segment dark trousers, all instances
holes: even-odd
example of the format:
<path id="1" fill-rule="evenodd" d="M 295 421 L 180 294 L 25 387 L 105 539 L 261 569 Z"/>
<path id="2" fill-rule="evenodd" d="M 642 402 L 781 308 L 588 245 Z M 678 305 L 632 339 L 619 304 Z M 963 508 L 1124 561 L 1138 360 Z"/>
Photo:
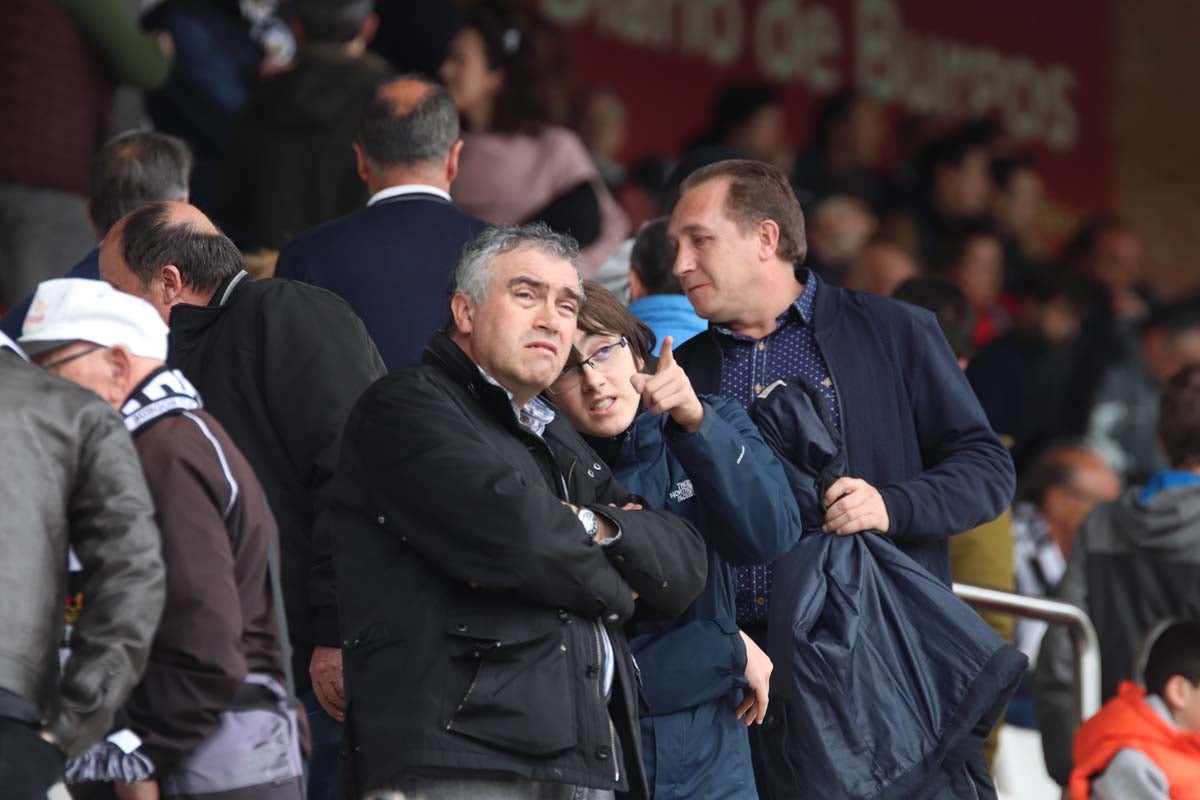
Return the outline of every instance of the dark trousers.
<path id="1" fill-rule="evenodd" d="M 16 800 L 44 800 L 49 789 L 61 777 L 65 764 L 65 754 L 55 746 L 41 739 L 36 730 L 31 726 L 16 720 L 0 717 L 0 792 L 4 797 Z"/>
<path id="2" fill-rule="evenodd" d="M 343 724 L 330 717 L 320 705 L 312 689 L 308 688 L 297 693 L 306 711 L 311 738 L 311 754 L 308 765 L 307 800 L 337 800 L 340 793 L 339 765 L 341 754 Z"/>

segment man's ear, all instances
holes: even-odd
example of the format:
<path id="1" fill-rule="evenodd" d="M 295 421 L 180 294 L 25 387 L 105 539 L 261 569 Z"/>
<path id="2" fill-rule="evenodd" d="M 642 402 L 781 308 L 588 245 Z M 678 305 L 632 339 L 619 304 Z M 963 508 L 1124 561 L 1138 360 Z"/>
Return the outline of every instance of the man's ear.
<path id="1" fill-rule="evenodd" d="M 758 227 L 758 254 L 761 261 L 768 261 L 777 258 L 780 235 L 780 228 L 774 220 L 766 219 L 761 222 Z"/>
<path id="2" fill-rule="evenodd" d="M 159 271 L 160 285 L 159 289 L 161 304 L 168 309 L 177 302 L 185 287 L 180 270 L 173 263 L 160 267 Z"/>
<path id="3" fill-rule="evenodd" d="M 471 335 L 473 328 L 473 317 L 476 307 L 474 301 L 464 293 L 458 291 L 451 299 L 451 313 L 457 332 L 463 335 Z"/>
<path id="4" fill-rule="evenodd" d="M 353 141 L 352 146 L 355 154 L 357 174 L 364 183 L 370 184 L 370 168 L 366 156 L 359 143 Z"/>
<path id="5" fill-rule="evenodd" d="M 365 19 L 360 29 L 358 36 L 364 44 L 370 44 L 377 34 L 380 22 L 377 14 L 372 11 Z"/>
<path id="6" fill-rule="evenodd" d="M 107 391 L 108 395 L 105 399 L 115 406 L 124 401 L 133 387 L 133 357 L 130 351 L 123 345 L 115 345 L 105 350 L 105 356 L 111 372 L 111 380 Z"/>
<path id="7" fill-rule="evenodd" d="M 1183 675 L 1172 675 L 1163 686 L 1163 695 L 1162 699 L 1170 709 L 1174 710 L 1186 706 L 1191 692 L 1198 690 L 1191 685 Z"/>
<path id="8" fill-rule="evenodd" d="M 628 274 L 629 290 L 629 298 L 631 302 L 638 300 L 646 296 L 645 286 L 640 277 L 635 270 L 631 268 Z"/>
<path id="9" fill-rule="evenodd" d="M 453 183 L 459 171 L 459 160 L 464 143 L 460 138 L 451 147 L 449 151 L 445 162 L 446 178 L 448 183 Z"/>

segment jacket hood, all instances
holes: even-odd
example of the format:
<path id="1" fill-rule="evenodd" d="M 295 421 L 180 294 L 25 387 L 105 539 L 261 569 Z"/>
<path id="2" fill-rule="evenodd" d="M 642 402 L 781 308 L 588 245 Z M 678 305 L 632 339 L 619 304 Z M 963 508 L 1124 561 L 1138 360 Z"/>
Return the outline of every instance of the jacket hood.
<path id="1" fill-rule="evenodd" d="M 1200 527 L 1200 486 L 1186 486 L 1160 491 L 1146 503 L 1141 502 L 1141 489 L 1130 489 L 1111 507 L 1112 527 L 1118 536 L 1125 538 L 1136 547 L 1165 554 L 1187 554 L 1193 557 L 1200 551 L 1200 536 L 1196 535 Z"/>
<path id="2" fill-rule="evenodd" d="M 684 324 L 700 322 L 705 328 L 708 324 L 698 317 L 691 303 L 685 295 L 667 294 L 646 296 L 629 304 L 629 310 L 641 319 L 648 315 L 657 323 L 680 323 Z"/>
<path id="3" fill-rule="evenodd" d="M 349 118 L 356 118 L 368 90 L 387 76 L 387 64 L 371 53 L 354 59 L 322 48 L 312 48 L 303 52 L 296 67 L 262 84 L 252 102 L 251 113 L 274 129 L 330 128 Z"/>

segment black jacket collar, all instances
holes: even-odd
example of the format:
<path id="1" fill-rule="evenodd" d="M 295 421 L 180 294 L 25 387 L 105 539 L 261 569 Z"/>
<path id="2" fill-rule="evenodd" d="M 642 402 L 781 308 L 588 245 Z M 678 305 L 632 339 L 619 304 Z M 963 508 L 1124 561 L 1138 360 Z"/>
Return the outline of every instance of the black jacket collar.
<path id="1" fill-rule="evenodd" d="M 203 306 L 192 304 L 178 304 L 171 309 L 169 320 L 170 336 L 172 355 L 178 355 L 177 350 L 181 343 L 192 342 L 217 320 L 231 304 L 240 291 L 254 281 L 247 271 L 242 270 L 224 281 L 218 286 L 208 304 Z"/>
<path id="2" fill-rule="evenodd" d="M 489 412 L 494 414 L 507 426 L 517 432 L 532 435 L 517 422 L 512 403 L 506 391 L 486 380 L 478 365 L 445 333 L 439 332 L 434 334 L 425 348 L 422 359 L 425 365 L 438 369 L 480 402 Z"/>

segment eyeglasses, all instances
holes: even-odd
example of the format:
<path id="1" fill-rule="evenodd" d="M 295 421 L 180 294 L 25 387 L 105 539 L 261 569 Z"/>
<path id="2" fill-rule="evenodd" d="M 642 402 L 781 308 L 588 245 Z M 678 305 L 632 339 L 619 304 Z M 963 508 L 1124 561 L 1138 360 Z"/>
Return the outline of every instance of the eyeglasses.
<path id="1" fill-rule="evenodd" d="M 551 394 L 558 395 L 564 394 L 576 388 L 582 381 L 584 364 L 599 372 L 606 373 L 614 367 L 616 362 L 613 357 L 618 349 L 628 347 L 629 343 L 627 337 L 621 337 L 620 341 L 602 347 L 595 351 L 590 357 L 583 359 L 579 362 L 565 366 L 560 375 L 548 389 Z"/>
<path id="2" fill-rule="evenodd" d="M 88 355 L 98 350 L 107 348 L 103 345 L 98 344 L 78 352 L 41 365 L 43 369 L 50 370 L 54 368 L 65 364 Z"/>

